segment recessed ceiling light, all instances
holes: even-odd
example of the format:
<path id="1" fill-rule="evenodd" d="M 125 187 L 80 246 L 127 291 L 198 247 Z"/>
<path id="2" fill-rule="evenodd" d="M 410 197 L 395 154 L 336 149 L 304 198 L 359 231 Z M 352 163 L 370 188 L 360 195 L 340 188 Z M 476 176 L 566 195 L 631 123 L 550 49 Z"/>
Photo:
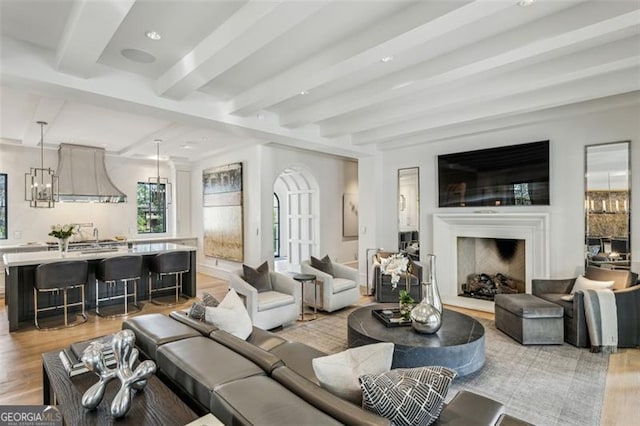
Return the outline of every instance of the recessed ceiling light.
<path id="1" fill-rule="evenodd" d="M 162 37 L 158 32 L 154 31 L 147 31 L 145 34 L 146 37 L 154 41 L 157 41 L 161 39 Z"/>
<path id="2" fill-rule="evenodd" d="M 520 0 L 517 2 L 518 6 L 525 7 L 532 5 L 536 0 Z"/>
<path id="3" fill-rule="evenodd" d="M 308 94 L 309 92 L 305 90 L 301 90 L 299 94 L 303 96 Z"/>
<path id="4" fill-rule="evenodd" d="M 390 62 L 394 60 L 394 56 L 390 55 L 382 58 L 381 59 L 382 62 L 386 63 Z"/>
<path id="5" fill-rule="evenodd" d="M 152 63 L 157 59 L 153 55 L 147 52 L 137 49 L 123 49 L 121 52 L 122 56 L 132 61 L 140 63 Z"/>

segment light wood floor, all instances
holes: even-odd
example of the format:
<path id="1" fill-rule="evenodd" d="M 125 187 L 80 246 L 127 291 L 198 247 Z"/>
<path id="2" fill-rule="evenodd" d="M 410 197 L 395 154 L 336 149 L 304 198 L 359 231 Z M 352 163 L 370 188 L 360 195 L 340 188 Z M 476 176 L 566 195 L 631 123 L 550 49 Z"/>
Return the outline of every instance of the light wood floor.
<path id="1" fill-rule="evenodd" d="M 32 327 L 9 334 L 4 300 L 0 298 L 0 405 L 32 405 L 42 404 L 42 384 L 41 353 L 61 348 L 75 342 L 118 331 L 121 327 L 122 319 L 106 319 L 90 314 L 88 322 L 79 326 L 61 330 L 42 332 Z M 601 421 L 601 425 L 639 425 L 638 406 L 640 399 L 640 349 L 623 349 L 611 356 L 606 385 L 604 406 Z M 197 286 L 199 295 L 205 290 L 221 301 L 227 290 L 227 282 L 198 273 Z M 159 312 L 166 314 L 177 307 L 161 307 L 146 303 L 139 314 Z M 448 308 L 465 313 L 493 320 L 493 314 L 452 307 Z M 361 302 L 366 303 L 371 300 L 366 296 L 362 296 Z M 178 308 L 189 307 L 191 302 L 188 302 Z"/>

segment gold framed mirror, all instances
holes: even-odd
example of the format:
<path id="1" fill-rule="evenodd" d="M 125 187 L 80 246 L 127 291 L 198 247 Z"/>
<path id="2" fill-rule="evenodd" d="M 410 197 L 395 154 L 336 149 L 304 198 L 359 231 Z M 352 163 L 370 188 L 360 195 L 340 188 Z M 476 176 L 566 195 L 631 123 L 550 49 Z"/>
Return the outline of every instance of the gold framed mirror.
<path id="1" fill-rule="evenodd" d="M 629 269 L 631 264 L 631 250 L 630 243 L 631 239 L 630 222 L 631 215 L 630 184 L 631 164 L 630 141 L 616 142 L 585 146 L 585 196 L 584 200 L 585 222 L 585 257 L 587 266 L 595 266 L 612 269 Z"/>
<path id="2" fill-rule="evenodd" d="M 419 195 L 420 191 L 419 186 L 419 168 L 417 167 L 398 169 L 398 202 L 397 206 L 398 220 L 398 249 L 406 253 L 412 260 L 419 260 L 420 256 L 419 229 L 419 222 L 420 204 Z"/>

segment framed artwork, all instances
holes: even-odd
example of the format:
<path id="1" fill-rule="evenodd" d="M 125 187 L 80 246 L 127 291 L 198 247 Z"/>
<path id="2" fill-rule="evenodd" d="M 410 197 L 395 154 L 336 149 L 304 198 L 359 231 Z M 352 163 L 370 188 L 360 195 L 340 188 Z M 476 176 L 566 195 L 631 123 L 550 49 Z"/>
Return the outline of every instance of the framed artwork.
<path id="1" fill-rule="evenodd" d="M 242 198 L 243 187 L 241 162 L 203 170 L 203 212 L 204 230 L 203 243 L 205 256 L 240 262 L 244 261 L 243 238 L 243 211 Z"/>
<path id="2" fill-rule="evenodd" d="M 345 193 L 343 196 L 343 237 L 358 237 L 358 194 Z"/>

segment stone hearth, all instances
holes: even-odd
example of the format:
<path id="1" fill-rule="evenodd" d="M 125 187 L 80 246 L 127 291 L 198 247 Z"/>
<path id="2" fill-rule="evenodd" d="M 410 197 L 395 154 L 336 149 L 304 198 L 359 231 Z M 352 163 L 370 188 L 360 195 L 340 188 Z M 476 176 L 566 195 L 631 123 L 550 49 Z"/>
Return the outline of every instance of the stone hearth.
<path id="1" fill-rule="evenodd" d="M 531 293 L 531 279 L 549 277 L 549 215 L 545 213 L 451 213 L 449 214 L 435 214 L 433 218 L 433 251 L 436 256 L 436 269 L 438 286 L 444 303 L 452 305 L 490 312 L 494 311 L 493 301 L 489 301 L 459 296 L 459 284 L 467 278 L 458 276 L 458 255 L 457 242 L 459 237 L 510 239 L 524 240 L 525 246 L 525 293 Z"/>

